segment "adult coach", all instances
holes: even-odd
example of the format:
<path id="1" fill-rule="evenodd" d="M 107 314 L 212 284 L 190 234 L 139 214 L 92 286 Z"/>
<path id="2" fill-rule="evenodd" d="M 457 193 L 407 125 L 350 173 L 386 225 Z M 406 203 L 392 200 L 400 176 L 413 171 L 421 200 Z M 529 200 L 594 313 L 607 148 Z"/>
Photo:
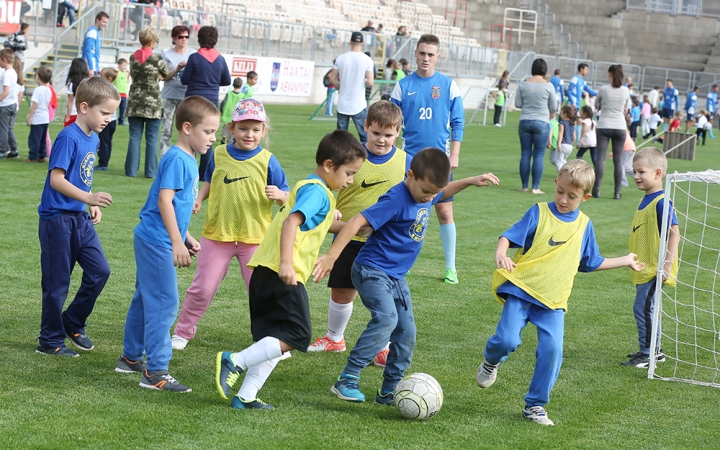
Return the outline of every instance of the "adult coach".
<path id="1" fill-rule="evenodd" d="M 422 149 L 427 147 L 448 148 L 448 140 L 451 140 L 449 158 L 452 171 L 458 167 L 460 149 L 464 128 L 464 107 L 458 86 L 452 79 L 436 71 L 435 66 L 440 56 L 440 43 L 438 38 L 431 34 L 424 34 L 419 39 L 415 52 L 417 71 L 405 77 L 397 83 L 391 95 L 391 101 L 400 107 L 404 115 L 403 135 L 405 152 L 413 156 Z M 458 284 L 458 279 L 455 264 L 456 232 L 453 216 L 452 197 L 434 206 L 440 223 L 440 233 L 446 262 L 445 283 Z"/>
<path id="2" fill-rule="evenodd" d="M 361 142 L 367 142 L 367 136 L 364 130 L 364 123 L 367 113 L 367 102 L 365 98 L 365 88 L 372 86 L 374 79 L 374 65 L 372 59 L 363 53 L 362 49 L 364 40 L 362 32 L 353 32 L 351 36 L 351 50 L 339 56 L 328 76 L 331 85 L 335 85 L 338 90 L 337 115 L 337 129 L 348 131 L 349 120 L 352 119 L 358 132 Z"/>
<path id="3" fill-rule="evenodd" d="M 679 110 L 679 91 L 674 86 L 673 79 L 667 79 L 666 86 L 663 96 L 663 100 L 661 112 L 661 116 L 663 119 L 663 125 L 664 131 L 667 131 L 669 127 L 669 122 L 674 118 L 675 111 Z"/>
<path id="4" fill-rule="evenodd" d="M 576 111 L 579 111 L 581 104 L 581 99 L 583 90 L 592 96 L 597 96 L 598 94 L 588 86 L 584 78 L 589 71 L 588 64 L 582 63 L 577 66 L 577 73 L 570 81 L 568 88 L 568 92 L 567 96 L 569 104 L 575 107 Z"/>
<path id="5" fill-rule="evenodd" d="M 85 34 L 82 51 L 82 58 L 87 62 L 89 70 L 89 76 L 93 76 L 99 73 L 99 66 L 101 43 L 100 32 L 105 29 L 109 22 L 109 15 L 103 11 L 101 11 L 96 16 L 94 25 L 89 28 Z"/>

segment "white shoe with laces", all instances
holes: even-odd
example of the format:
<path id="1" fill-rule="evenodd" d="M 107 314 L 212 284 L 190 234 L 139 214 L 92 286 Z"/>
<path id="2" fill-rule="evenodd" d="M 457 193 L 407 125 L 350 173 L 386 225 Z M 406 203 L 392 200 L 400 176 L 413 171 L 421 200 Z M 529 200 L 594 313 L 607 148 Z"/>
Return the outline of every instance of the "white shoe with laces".
<path id="1" fill-rule="evenodd" d="M 171 339 L 172 345 L 172 349 L 175 350 L 184 350 L 188 344 L 189 340 L 180 336 L 174 334 Z"/>
<path id="2" fill-rule="evenodd" d="M 554 422 L 548 418 L 546 410 L 541 406 L 534 406 L 528 407 L 526 406 L 523 410 L 522 414 L 524 418 L 532 421 L 538 424 L 548 426 L 554 426 Z"/>
<path id="3" fill-rule="evenodd" d="M 479 387 L 483 388 L 487 388 L 491 386 L 495 381 L 497 376 L 497 371 L 499 364 L 490 364 L 485 358 L 482 364 L 478 368 L 476 376 L 476 380 Z"/>

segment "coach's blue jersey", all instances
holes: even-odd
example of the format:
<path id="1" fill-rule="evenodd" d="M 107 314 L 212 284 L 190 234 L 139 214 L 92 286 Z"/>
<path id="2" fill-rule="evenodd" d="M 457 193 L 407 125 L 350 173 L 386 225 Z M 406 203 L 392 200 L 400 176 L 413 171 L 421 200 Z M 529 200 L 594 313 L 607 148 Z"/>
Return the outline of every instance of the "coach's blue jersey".
<path id="1" fill-rule="evenodd" d="M 676 111 L 679 109 L 679 93 L 677 89 L 667 87 L 664 92 L 663 105 L 663 109 L 670 109 Z"/>
<path id="2" fill-rule="evenodd" d="M 461 95 L 458 87 L 452 79 L 438 72 L 427 78 L 420 77 L 416 72 L 404 78 L 397 83 L 391 95 L 391 101 L 400 107 L 404 115 L 403 134 L 405 152 L 412 156 L 424 148 L 433 147 L 448 150 L 448 137 L 453 141 L 462 141 L 464 128 L 464 109 Z"/>
<path id="3" fill-rule="evenodd" d="M 597 93 L 588 86 L 584 78 L 576 74 L 570 81 L 568 89 L 568 103 L 574 106 L 578 109 L 581 107 L 580 103 L 583 91 L 589 92 L 587 93 L 592 96 L 597 96 Z"/>
<path id="4" fill-rule="evenodd" d="M 709 113 L 714 114 L 716 110 L 717 100 L 717 93 L 711 91 L 707 96 L 707 103 L 706 108 Z"/>
<path id="5" fill-rule="evenodd" d="M 687 97 L 685 105 L 685 111 L 689 114 L 694 114 L 697 101 L 697 96 L 694 92 L 690 92 Z"/>
<path id="6" fill-rule="evenodd" d="M 560 104 L 564 104 L 564 81 L 558 76 L 554 76 L 550 78 L 549 82 L 554 86 L 557 99 L 559 100 Z"/>

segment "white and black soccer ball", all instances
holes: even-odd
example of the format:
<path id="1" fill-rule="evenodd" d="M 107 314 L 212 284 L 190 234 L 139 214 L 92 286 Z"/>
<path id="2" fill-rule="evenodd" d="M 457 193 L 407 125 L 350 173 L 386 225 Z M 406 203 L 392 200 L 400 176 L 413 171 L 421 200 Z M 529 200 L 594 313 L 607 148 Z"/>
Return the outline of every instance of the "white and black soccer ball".
<path id="1" fill-rule="evenodd" d="M 413 373 L 402 379 L 397 385 L 395 390 L 394 399 L 396 407 L 401 416 L 407 419 L 422 420 L 428 420 L 438 413 L 443 403 L 443 392 L 441 386 L 435 378 L 425 373 Z"/>

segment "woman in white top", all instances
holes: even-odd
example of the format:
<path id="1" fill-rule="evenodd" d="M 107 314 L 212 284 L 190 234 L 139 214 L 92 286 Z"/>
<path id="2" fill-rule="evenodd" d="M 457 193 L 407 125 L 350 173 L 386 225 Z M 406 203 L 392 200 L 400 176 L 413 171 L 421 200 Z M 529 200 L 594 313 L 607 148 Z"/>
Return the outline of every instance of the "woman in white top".
<path id="1" fill-rule="evenodd" d="M 596 178 L 592 193 L 594 198 L 600 198 L 600 187 L 604 173 L 604 168 L 609 142 L 612 141 L 612 149 L 614 168 L 614 199 L 621 199 L 621 182 L 624 177 L 622 164 L 621 160 L 626 137 L 627 123 L 627 113 L 631 106 L 630 94 L 627 87 L 623 86 L 623 69 L 621 65 L 611 65 L 608 70 L 609 85 L 605 85 L 600 88 L 595 103 L 596 107 L 600 112 L 597 127 L 597 142 L 595 172 Z"/>
<path id="2" fill-rule="evenodd" d="M 185 97 L 187 87 L 181 83 L 180 78 L 181 73 L 185 66 L 190 55 L 196 52 L 196 50 L 188 46 L 190 34 L 190 28 L 184 25 L 180 25 L 173 28 L 171 32 L 171 37 L 174 45 L 173 48 L 166 50 L 162 52 L 162 57 L 168 68 L 168 74 L 164 79 L 164 84 L 161 94 L 164 111 L 164 115 L 162 121 L 162 130 L 160 150 L 160 156 L 164 155 L 171 145 L 171 140 L 174 127 L 174 118 L 176 109 L 179 104 Z"/>

